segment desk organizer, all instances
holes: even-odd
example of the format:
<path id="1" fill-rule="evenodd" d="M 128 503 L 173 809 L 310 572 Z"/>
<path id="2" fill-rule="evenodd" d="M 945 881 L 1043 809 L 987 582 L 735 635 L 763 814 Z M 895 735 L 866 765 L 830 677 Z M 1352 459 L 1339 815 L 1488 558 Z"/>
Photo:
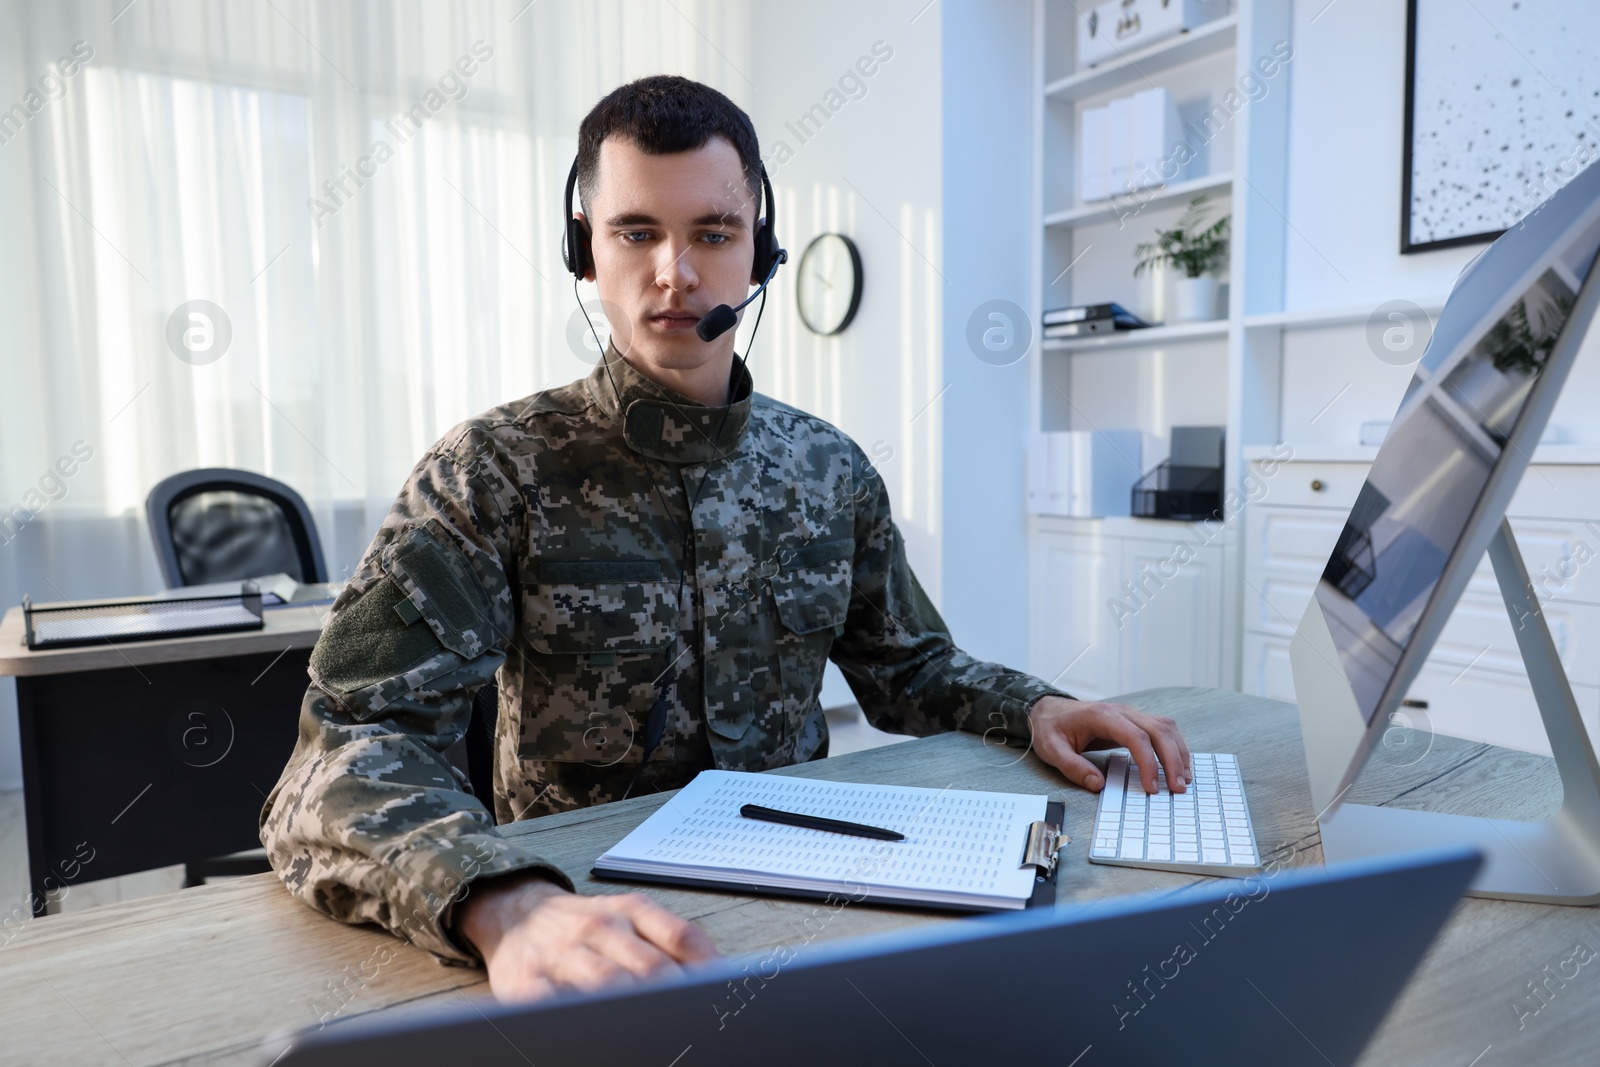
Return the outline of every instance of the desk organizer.
<path id="1" fill-rule="evenodd" d="M 1131 515 L 1138 517 L 1193 521 L 1221 518 L 1223 468 L 1176 465 L 1169 462 L 1163 463 L 1142 477 L 1132 488 Z"/>
<path id="2" fill-rule="evenodd" d="M 246 582 L 238 593 L 197 597 L 151 598 L 91 604 L 65 604 L 36 608 L 28 595 L 23 598 L 25 644 L 31 650 L 66 648 L 118 642 L 182 637 L 263 629 L 262 594 L 254 583 Z"/>

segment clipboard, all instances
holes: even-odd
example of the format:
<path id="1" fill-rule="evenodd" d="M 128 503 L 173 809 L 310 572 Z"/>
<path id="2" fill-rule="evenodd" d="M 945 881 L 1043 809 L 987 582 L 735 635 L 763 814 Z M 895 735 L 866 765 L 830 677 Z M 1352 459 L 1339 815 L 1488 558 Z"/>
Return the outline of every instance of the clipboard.
<path id="1" fill-rule="evenodd" d="M 838 900 L 869 905 L 966 914 L 990 914 L 1018 910 L 996 907 L 973 907 L 916 900 L 873 894 L 857 897 L 850 892 L 810 890 L 717 880 L 655 875 L 606 869 L 596 865 L 589 872 L 598 879 L 607 882 L 651 884 L 710 890 L 726 894 L 833 902 Z M 1034 892 L 1023 909 L 1053 906 L 1056 898 L 1057 878 L 1065 850 L 1071 839 L 1063 832 L 1064 801 L 1049 801 L 1046 807 L 1046 818 L 1031 823 L 1019 866 L 1035 866 Z"/>

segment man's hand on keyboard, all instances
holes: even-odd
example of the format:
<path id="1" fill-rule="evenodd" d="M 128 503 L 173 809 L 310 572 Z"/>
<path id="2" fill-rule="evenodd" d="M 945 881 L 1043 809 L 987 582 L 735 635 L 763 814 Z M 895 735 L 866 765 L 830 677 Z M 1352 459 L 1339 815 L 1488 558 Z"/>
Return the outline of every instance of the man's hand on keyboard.
<path id="1" fill-rule="evenodd" d="M 1174 719 L 1146 714 L 1130 706 L 1111 702 L 1078 701 L 1056 696 L 1044 696 L 1034 703 L 1029 713 L 1034 749 L 1044 761 L 1062 771 L 1069 780 L 1095 793 L 1102 789 L 1105 775 L 1081 753 L 1096 749 L 1126 747 L 1140 770 L 1141 780 L 1147 793 L 1157 792 L 1157 763 L 1164 769 L 1170 792 L 1182 794 L 1193 777 L 1191 753 Z"/>

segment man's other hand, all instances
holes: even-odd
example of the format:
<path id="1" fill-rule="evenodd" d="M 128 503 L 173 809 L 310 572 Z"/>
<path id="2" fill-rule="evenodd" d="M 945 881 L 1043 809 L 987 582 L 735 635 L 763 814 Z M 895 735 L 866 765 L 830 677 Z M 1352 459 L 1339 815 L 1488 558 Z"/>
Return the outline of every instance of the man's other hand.
<path id="1" fill-rule="evenodd" d="M 534 1001 L 565 987 L 588 991 L 653 975 L 678 973 L 684 964 L 717 958 L 720 954 L 706 932 L 640 894 L 584 896 L 574 894 L 541 877 L 512 875 L 477 884 L 458 906 L 455 927 L 483 957 L 493 993 L 502 1002 Z"/>
<path id="2" fill-rule="evenodd" d="M 1044 696 L 1035 702 L 1029 712 L 1034 749 L 1044 761 L 1062 771 L 1069 780 L 1095 793 L 1104 786 L 1104 773 L 1081 753 L 1091 750 L 1126 746 L 1138 768 L 1147 794 L 1157 791 L 1157 760 L 1165 772 L 1170 792 L 1183 793 L 1193 776 L 1191 754 L 1173 718 L 1150 715 L 1124 704 L 1073 700 L 1057 696 Z"/>

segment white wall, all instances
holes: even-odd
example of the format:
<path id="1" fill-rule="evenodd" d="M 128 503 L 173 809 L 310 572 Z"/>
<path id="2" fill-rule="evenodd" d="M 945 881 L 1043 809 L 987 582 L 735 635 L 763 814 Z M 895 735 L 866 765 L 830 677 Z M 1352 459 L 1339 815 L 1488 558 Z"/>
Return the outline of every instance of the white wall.
<path id="1" fill-rule="evenodd" d="M 734 98 L 752 115 L 779 201 L 779 236 L 791 256 L 776 278 L 750 361 L 757 389 L 826 419 L 850 434 L 871 455 L 887 455 L 877 466 L 884 478 L 914 567 L 932 597 L 940 597 L 938 433 L 941 421 L 937 262 L 939 253 L 939 21 L 935 9 L 912 21 L 926 0 L 864 5 L 837 0 L 803 4 L 752 4 L 753 87 Z M 815 336 L 800 322 L 794 303 L 799 260 L 810 240 L 832 230 L 854 239 L 863 257 L 863 297 L 855 320 L 842 334 L 828 339 Z M 797 119 L 817 104 L 837 106 L 824 125 L 801 140 Z M 873 73 L 851 99 L 839 83 L 864 57 Z"/>
<path id="2" fill-rule="evenodd" d="M 1284 307 L 1289 310 L 1381 303 L 1396 298 L 1419 300 L 1446 295 L 1462 267 L 1483 247 L 1475 246 L 1402 256 L 1399 252 L 1405 60 L 1405 4 L 1399 0 L 1309 0 L 1295 4 L 1292 34 L 1288 199 L 1285 211 L 1289 222 Z"/>
<path id="3" fill-rule="evenodd" d="M 872 454 L 887 483 L 912 565 L 962 647 L 978 656 L 1021 666 L 1026 652 L 1026 561 L 1021 476 L 1028 411 L 1027 361 L 996 368 L 975 358 L 964 339 L 968 317 L 981 302 L 1000 297 L 1028 307 L 1033 219 L 1031 170 L 1033 6 L 1030 0 L 980 4 L 973 0 L 914 0 L 869 5 L 825 0 L 803 5 L 755 4 L 752 24 L 753 88 L 746 99 L 780 198 L 780 234 L 794 258 L 781 275 L 754 351 L 757 388 L 835 422 Z M 844 232 L 859 244 L 865 277 L 862 303 L 855 322 L 837 339 L 810 336 L 794 311 L 795 262 L 813 236 L 829 230 Z M 839 86 L 839 78 L 876 47 L 893 55 L 877 64 L 858 99 L 833 97 L 838 106 L 820 132 L 800 141 L 796 118 Z M 850 699 L 831 670 L 824 703 Z"/>
<path id="4" fill-rule="evenodd" d="M 939 283 L 934 268 L 939 252 L 939 20 L 933 11 L 918 15 L 926 0 L 864 5 L 838 0 L 819 0 L 805 4 L 752 3 L 753 88 L 738 100 L 752 116 L 779 202 L 779 235 L 791 258 L 778 274 L 750 364 L 757 389 L 833 422 L 865 448 L 886 481 L 911 564 L 935 603 L 941 600 L 940 431 Z M 817 338 L 800 321 L 794 305 L 799 260 L 809 242 L 823 232 L 842 232 L 856 243 L 863 259 L 863 298 L 853 323 L 837 337 Z M 829 665 L 822 698 L 827 707 L 854 700 L 837 669 Z M 831 111 L 825 124 L 800 126 L 799 119 L 818 103 Z M 840 83 L 852 71 L 861 84 Z"/>
<path id="5" fill-rule="evenodd" d="M 1028 0 L 944 0 L 936 6 L 943 19 L 942 208 L 945 229 L 943 343 L 945 380 L 950 385 L 944 404 L 944 538 L 943 613 L 959 643 L 974 656 L 1023 667 L 1027 657 L 1027 561 L 1023 477 L 1027 432 L 1032 423 L 1029 358 L 998 367 L 978 358 L 969 341 L 969 321 L 982 305 L 999 298 L 1027 310 L 1034 276 L 1030 255 L 1038 227 L 1031 148 L 1037 108 L 1032 61 L 1034 53 L 1034 5 Z M 1039 341 L 1037 326 L 1026 321 L 1015 324 L 1032 332 L 1035 349 Z"/>

